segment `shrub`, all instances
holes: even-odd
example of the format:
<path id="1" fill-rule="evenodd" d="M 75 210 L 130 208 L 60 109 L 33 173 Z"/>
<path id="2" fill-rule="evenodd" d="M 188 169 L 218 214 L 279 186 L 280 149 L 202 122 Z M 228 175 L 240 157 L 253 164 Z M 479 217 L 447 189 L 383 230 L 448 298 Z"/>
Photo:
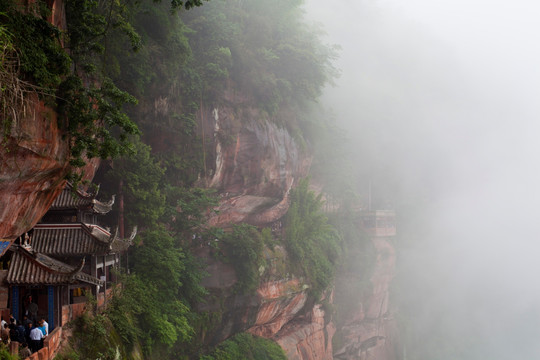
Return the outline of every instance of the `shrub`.
<path id="1" fill-rule="evenodd" d="M 258 337 L 245 333 L 241 333 L 224 342 L 215 349 L 211 354 L 200 357 L 200 360 L 283 360 L 287 359 L 282 349 L 274 342 L 270 340 Z"/>
<path id="2" fill-rule="evenodd" d="M 295 271 L 305 275 L 311 288 L 311 294 L 317 299 L 333 279 L 335 265 L 339 257 L 341 239 L 336 229 L 328 223 L 328 219 L 321 210 L 322 204 L 321 197 L 308 189 L 308 180 L 304 179 L 299 183 L 298 187 L 291 192 L 291 204 L 285 219 L 285 244 Z"/>

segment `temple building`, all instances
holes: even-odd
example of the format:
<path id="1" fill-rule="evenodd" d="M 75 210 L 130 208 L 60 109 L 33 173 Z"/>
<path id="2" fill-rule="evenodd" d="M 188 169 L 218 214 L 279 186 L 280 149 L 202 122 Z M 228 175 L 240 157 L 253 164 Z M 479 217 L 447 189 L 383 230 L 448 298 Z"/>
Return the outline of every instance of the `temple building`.
<path id="1" fill-rule="evenodd" d="M 19 321 L 25 314 L 31 317 L 44 317 L 48 322 L 51 329 L 57 326 L 61 326 L 82 313 L 87 300 L 86 294 L 92 294 L 97 300 L 98 307 L 103 305 L 110 293 L 112 283 L 117 282 L 113 269 L 119 267 L 120 255 L 128 249 L 135 235 L 135 230 L 129 239 L 122 239 L 105 226 L 105 217 L 111 211 L 114 201 L 102 202 L 96 199 L 97 190 L 92 193 L 73 189 L 69 183 L 39 223 L 28 233 L 17 241 L 0 260 L 3 264 L 0 273 L 3 288 L 0 288 L 0 308 L 8 309 Z"/>

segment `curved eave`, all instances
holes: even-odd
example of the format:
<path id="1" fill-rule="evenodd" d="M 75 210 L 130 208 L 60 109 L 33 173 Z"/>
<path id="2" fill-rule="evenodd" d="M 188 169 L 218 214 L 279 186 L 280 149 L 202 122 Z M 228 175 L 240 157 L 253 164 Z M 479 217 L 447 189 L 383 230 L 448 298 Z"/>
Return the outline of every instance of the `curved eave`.
<path id="1" fill-rule="evenodd" d="M 20 248 L 13 254 L 6 279 L 7 283 L 14 285 L 56 285 L 71 284 L 80 281 L 95 285 L 103 285 L 102 281 L 88 274 L 83 273 L 79 269 L 47 256 L 43 254 L 29 252 Z"/>
<path id="2" fill-rule="evenodd" d="M 68 210 L 73 209 L 93 211 L 94 213 L 104 215 L 111 211 L 115 200 L 114 194 L 109 202 L 103 202 L 96 199 L 97 191 L 94 193 L 88 193 L 81 190 L 73 191 L 71 184 L 68 184 L 54 201 L 49 210 Z"/>

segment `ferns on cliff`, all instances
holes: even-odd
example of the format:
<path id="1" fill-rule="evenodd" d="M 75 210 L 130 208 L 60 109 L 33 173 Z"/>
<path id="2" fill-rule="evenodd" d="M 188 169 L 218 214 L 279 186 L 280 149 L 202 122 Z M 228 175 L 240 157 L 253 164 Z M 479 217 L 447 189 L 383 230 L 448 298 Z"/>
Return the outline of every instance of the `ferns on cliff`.
<path id="1" fill-rule="evenodd" d="M 311 288 L 310 292 L 317 299 L 329 285 L 333 278 L 336 263 L 340 254 L 341 239 L 337 231 L 328 221 L 321 209 L 322 205 L 321 195 L 318 196 L 308 188 L 308 179 L 303 179 L 291 193 L 291 204 L 285 218 L 285 244 L 290 255 L 292 264 L 296 264 L 295 272 L 305 275 Z"/>

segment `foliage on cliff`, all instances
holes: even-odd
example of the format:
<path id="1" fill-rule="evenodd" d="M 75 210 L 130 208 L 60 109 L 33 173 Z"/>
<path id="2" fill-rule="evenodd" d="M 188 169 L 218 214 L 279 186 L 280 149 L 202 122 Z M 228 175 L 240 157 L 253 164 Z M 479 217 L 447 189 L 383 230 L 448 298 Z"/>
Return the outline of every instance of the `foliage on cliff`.
<path id="1" fill-rule="evenodd" d="M 117 45 L 107 52 L 106 67 L 110 75 L 121 88 L 130 90 L 140 101 L 140 106 L 128 111 L 144 133 L 143 140 L 150 144 L 159 158 L 167 162 L 167 170 L 185 183 L 192 181 L 211 164 L 204 156 L 209 152 L 201 124 L 205 116 L 201 107 L 213 107 L 227 102 L 227 93 L 237 93 L 248 98 L 241 106 L 259 108 L 273 120 L 302 137 L 297 119 L 308 103 L 316 98 L 323 88 L 338 73 L 331 65 L 336 53 L 335 48 L 324 45 L 320 39 L 320 32 L 304 22 L 299 2 L 259 0 L 227 1 L 216 0 L 188 12 L 171 13 L 166 4 L 157 5 L 145 0 L 130 9 L 130 19 L 141 40 L 141 48 L 134 54 Z"/>
<path id="2" fill-rule="evenodd" d="M 130 256 L 131 274 L 123 277 L 124 287 L 118 291 L 109 306 L 106 315 L 112 322 L 116 331 L 129 349 L 141 343 L 144 354 L 149 358 L 168 358 L 171 347 L 176 344 L 187 344 L 195 334 L 193 326 L 198 316 L 194 310 L 194 305 L 202 300 L 206 293 L 200 282 L 203 272 L 201 266 L 188 250 L 190 236 L 202 226 L 205 219 L 203 215 L 208 208 L 215 204 L 215 199 L 208 190 L 173 186 L 167 177 L 166 167 L 150 153 L 150 147 L 135 139 L 134 143 L 135 151 L 132 156 L 117 159 L 113 167 L 101 176 L 105 190 L 113 191 L 117 190 L 118 182 L 122 179 L 126 224 L 138 225 L 141 231 L 137 237 L 140 243 L 132 248 Z"/>
<path id="3" fill-rule="evenodd" d="M 260 280 L 259 268 L 264 265 L 264 260 L 262 254 L 264 246 L 262 235 L 256 227 L 244 223 L 235 225 L 227 231 L 217 228 L 209 230 L 210 242 L 218 241 L 214 246 L 219 249 L 223 260 L 230 263 L 234 266 L 238 281 L 236 285 L 236 291 L 245 294 L 249 294 L 256 290 Z"/>
<path id="4" fill-rule="evenodd" d="M 31 113 L 31 107 L 35 105 L 35 95 L 39 93 L 45 96 L 54 94 L 54 88 L 61 82 L 60 76 L 67 72 L 70 63 L 68 58 L 61 48 L 58 40 L 60 32 L 46 21 L 41 14 L 40 17 L 19 12 L 14 3 L 7 0 L 1 0 L 0 5 L 0 50 L 0 122 L 3 137 L 1 142 L 3 143 L 11 133 L 11 127 L 21 119 Z"/>
<path id="5" fill-rule="evenodd" d="M 27 85 L 21 93 L 26 96 L 37 94 L 50 106 L 56 106 L 62 118 L 61 125 L 69 137 L 72 166 L 84 166 L 83 156 L 90 158 L 98 156 L 104 158 L 124 153 L 130 148 L 126 135 L 137 133 L 137 128 L 121 109 L 125 103 L 134 103 L 135 99 L 125 92 L 118 89 L 114 83 L 97 68 L 95 61 L 85 59 L 90 58 L 103 49 L 97 46 L 84 47 L 81 51 L 81 43 L 87 43 L 85 39 L 80 39 L 75 35 L 80 32 L 97 41 L 107 33 L 104 23 L 108 26 L 108 19 L 100 12 L 96 2 L 89 1 L 77 2 L 76 7 L 69 0 L 66 4 L 69 19 L 66 37 L 56 26 L 49 23 L 48 18 L 52 13 L 45 1 L 40 1 L 24 6 L 18 2 L 7 0 L 1 0 L 0 5 L 3 11 L 0 21 L 12 36 L 13 56 L 16 60 L 15 69 L 19 83 Z M 3 120 L 4 130 L 8 130 L 6 124 L 15 121 L 18 111 Z M 70 50 L 69 54 L 64 48 L 62 42 L 66 43 Z M 92 22 L 87 19 L 88 13 L 93 13 Z M 74 21 L 79 18 L 84 18 L 84 21 Z"/>
<path id="6" fill-rule="evenodd" d="M 211 354 L 200 357 L 199 360 L 285 360 L 286 357 L 282 349 L 277 344 L 270 340 L 257 337 L 245 333 L 237 335 L 218 346 Z"/>
<path id="7" fill-rule="evenodd" d="M 202 107 L 226 102 L 224 94 L 229 91 L 236 91 L 250 97 L 244 106 L 261 108 L 272 119 L 295 131 L 300 129 L 296 115 L 281 117 L 276 115 L 283 111 L 298 115 L 307 102 L 316 98 L 322 87 L 334 74 L 330 61 L 334 55 L 332 50 L 322 45 L 313 30 L 302 22 L 298 3 L 248 0 L 227 2 L 215 1 L 185 13 L 171 14 L 167 6 L 143 1 L 129 9 L 129 17 L 141 40 L 141 47 L 135 55 L 123 47 L 111 47 L 103 61 L 111 77 L 123 88 L 129 88 L 139 100 L 139 107 L 127 109 L 144 133 L 141 139 L 151 145 L 152 149 L 136 142 L 134 157 L 116 161 L 113 168 L 106 177 L 115 191 L 120 178 L 125 183 L 126 221 L 146 228 L 131 258 L 133 274 L 128 279 L 130 286 L 123 291 L 110 312 L 118 332 L 129 343 L 142 342 L 147 357 L 166 358 L 165 352 L 174 342 L 173 355 L 180 359 L 201 349 L 190 349 L 186 342 L 196 343 L 194 329 L 200 319 L 193 306 L 205 294 L 198 284 L 202 273 L 188 254 L 194 236 L 200 234 L 213 244 L 215 239 L 224 259 L 234 265 L 239 276 L 237 291 L 249 294 L 258 284 L 262 259 L 263 240 L 257 229 L 246 225 L 233 226 L 229 231 L 204 228 L 205 211 L 216 202 L 208 191 L 192 187 L 206 166 L 204 159 L 205 150 L 201 127 Z M 321 202 L 303 185 L 292 197 L 294 204 L 289 216 L 291 245 L 299 265 L 296 271 L 307 278 L 316 297 L 328 286 L 337 254 L 338 238 L 320 212 Z M 177 300 L 184 306 L 182 311 L 169 313 Z M 155 327 L 165 323 L 166 334 L 160 333 Z M 145 305 L 152 308 L 148 315 L 141 312 Z M 159 300 L 150 294 L 161 294 Z"/>
<path id="8" fill-rule="evenodd" d="M 299 2 L 261 0 L 225 1 L 216 0 L 198 9 L 182 11 L 202 4 L 200 0 L 172 1 L 173 12 L 170 3 L 148 1 L 120 2 L 112 0 L 66 0 L 67 28 L 64 36 L 46 21 L 48 10 L 44 2 L 38 2 L 40 11 L 21 12 L 10 0 L 0 0 L 7 12 L 0 22 L 13 36 L 13 43 L 24 62 L 21 66 L 23 78 L 47 90 L 44 98 L 58 109 L 71 145 L 72 165 L 82 165 L 83 156 L 117 157 L 108 170 L 100 174 L 103 192 L 117 193 L 121 179 L 127 225 L 139 225 L 138 244 L 132 248 L 129 259 L 131 274 L 124 276 L 122 289 L 118 289 L 106 312 L 95 316 L 95 330 L 114 332 L 129 351 L 140 344 L 146 359 L 187 358 L 200 352 L 189 345 L 197 337 L 196 326 L 204 315 L 195 312 L 195 305 L 203 300 L 206 291 L 199 284 L 204 271 L 189 251 L 196 234 L 220 233 L 218 238 L 223 244 L 223 256 L 234 265 L 239 275 L 238 292 L 248 293 L 258 285 L 262 260 L 263 240 L 257 228 L 245 225 L 234 226 L 230 232 L 205 228 L 205 217 L 217 200 L 212 192 L 195 186 L 202 175 L 206 175 L 206 146 L 201 125 L 205 108 L 226 102 L 226 92 L 238 92 L 247 97 L 244 107 L 259 108 L 264 116 L 302 136 L 297 116 L 335 74 L 331 64 L 334 51 L 321 43 L 317 32 L 303 22 Z M 298 261 L 298 273 L 306 276 L 316 296 L 328 286 L 337 253 L 337 238 L 320 212 L 320 201 L 303 184 L 292 195 L 293 204 L 288 217 L 287 239 L 294 259 Z M 281 359 L 282 353 L 264 341 L 243 335 L 222 346 L 206 359 L 251 358 Z M 87 352 L 83 342 L 73 348 L 76 357 Z M 61 46 L 63 40 L 69 49 L 69 55 Z M 82 323 L 82 337 L 88 323 Z"/>
<path id="9" fill-rule="evenodd" d="M 276 1 L 247 0 L 230 2 L 216 1 L 209 6 L 194 10 L 186 19 L 186 23 L 193 32 L 189 36 L 195 57 L 201 60 L 197 68 L 204 78 L 211 80 L 202 86 L 206 98 L 216 100 L 220 90 L 226 86 L 226 81 L 232 80 L 243 94 L 252 94 L 259 107 L 274 115 L 281 108 L 288 106 L 298 107 L 308 100 L 315 100 L 320 94 L 322 88 L 337 73 L 331 64 L 335 54 L 332 48 L 322 45 L 319 38 L 320 32 L 304 22 L 299 2 L 282 0 Z"/>
<path id="10" fill-rule="evenodd" d="M 308 189 L 308 179 L 303 179 L 291 193 L 291 204 L 285 219 L 285 244 L 291 257 L 292 263 L 296 265 L 296 271 L 305 275 L 310 286 L 312 295 L 316 298 L 328 287 L 333 279 L 334 272 L 341 248 L 341 238 L 336 229 L 330 223 L 321 209 L 322 205 L 321 195 L 317 196 L 314 192 Z"/>

